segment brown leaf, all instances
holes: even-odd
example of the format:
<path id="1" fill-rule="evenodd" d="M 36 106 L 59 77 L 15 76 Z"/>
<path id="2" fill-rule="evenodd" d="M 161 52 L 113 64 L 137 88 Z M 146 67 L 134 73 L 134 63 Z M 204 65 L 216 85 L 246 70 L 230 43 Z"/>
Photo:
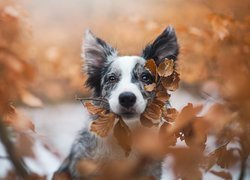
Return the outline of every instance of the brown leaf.
<path id="1" fill-rule="evenodd" d="M 193 121 L 193 122 L 185 126 L 182 131 L 184 135 L 184 139 L 186 144 L 190 147 L 197 147 L 202 149 L 202 151 L 205 147 L 205 145 L 207 138 L 207 131 L 208 127 L 206 122 L 201 118 L 197 118 L 197 116 Z"/>
<path id="2" fill-rule="evenodd" d="M 96 107 L 93 103 L 89 102 L 84 102 L 84 105 L 87 109 L 90 114 L 94 115 L 104 113 L 106 110 L 97 106 Z"/>
<path id="3" fill-rule="evenodd" d="M 147 68 L 152 74 L 153 75 L 156 77 L 157 77 L 157 67 L 154 60 L 152 59 L 148 60 L 147 60 L 145 64 L 145 68 Z"/>
<path id="4" fill-rule="evenodd" d="M 158 100 L 164 103 L 164 104 L 169 100 L 170 96 L 166 91 L 158 91 L 156 94 L 156 100 Z"/>
<path id="5" fill-rule="evenodd" d="M 72 179 L 70 176 L 70 174 L 66 172 L 62 172 L 58 173 L 56 172 L 53 176 L 53 180 L 68 180 Z"/>
<path id="6" fill-rule="evenodd" d="M 161 117 L 162 111 L 160 106 L 152 102 L 152 103 L 149 104 L 146 108 L 143 114 L 143 116 L 144 116 L 149 119 L 153 122 L 157 122 L 159 121 Z"/>
<path id="7" fill-rule="evenodd" d="M 164 142 L 164 146 L 167 147 L 171 145 L 173 146 L 175 145 L 177 141 L 177 137 L 176 137 L 175 133 L 170 133 L 169 131 L 169 127 L 173 125 L 170 124 L 168 123 L 163 123 L 161 127 L 160 126 L 160 130 L 159 132 L 162 142 L 163 144 Z"/>
<path id="8" fill-rule="evenodd" d="M 151 102 L 154 104 L 155 104 L 161 108 L 162 111 L 163 108 L 166 104 L 166 102 L 163 102 L 157 99 L 155 99 Z"/>
<path id="9" fill-rule="evenodd" d="M 179 82 L 180 80 L 179 75 L 175 70 L 174 72 L 171 76 L 165 77 L 162 78 L 161 83 L 166 90 L 175 91 L 179 86 Z"/>
<path id="10" fill-rule="evenodd" d="M 126 156 L 128 156 L 131 150 L 131 146 L 132 142 L 131 132 L 129 128 L 126 124 L 122 119 L 123 118 L 119 118 L 119 120 L 116 124 L 114 128 L 114 135 L 118 141 L 119 144 L 125 151 Z"/>
<path id="11" fill-rule="evenodd" d="M 174 108 L 167 108 L 165 111 L 164 110 L 162 115 L 165 120 L 169 122 L 174 122 L 178 115 L 178 111 Z"/>
<path id="12" fill-rule="evenodd" d="M 24 130 L 31 129 L 33 132 L 35 129 L 35 127 L 31 119 L 23 113 L 15 108 L 15 107 L 11 105 L 11 106 L 8 107 L 8 112 L 3 118 L 5 123 L 12 126 L 13 127 L 17 130 L 23 131 Z"/>
<path id="13" fill-rule="evenodd" d="M 133 151 L 134 149 L 141 155 L 148 156 L 156 158 L 160 155 L 160 157 L 163 153 L 163 148 L 161 140 L 159 137 L 158 129 L 157 131 L 151 128 L 139 128 L 134 131 L 133 134 Z"/>
<path id="14" fill-rule="evenodd" d="M 21 92 L 21 99 L 23 102 L 24 103 L 29 106 L 34 107 L 42 107 L 43 105 L 42 101 L 38 98 L 34 96 L 34 95 L 29 92 L 25 90 L 24 90 L 22 91 Z"/>
<path id="15" fill-rule="evenodd" d="M 161 62 L 157 69 L 157 71 L 159 75 L 159 76 L 166 77 L 170 76 L 174 71 L 174 61 L 172 60 L 166 59 L 162 62 Z"/>
<path id="16" fill-rule="evenodd" d="M 153 91 L 154 89 L 155 91 L 156 83 L 154 83 L 144 86 L 145 90 L 149 92 Z"/>
<path id="17" fill-rule="evenodd" d="M 233 119 L 234 115 L 234 114 L 222 104 L 214 104 L 208 111 L 205 115 L 204 118 L 210 125 L 212 128 L 211 129 L 216 132 L 220 132 L 223 127 L 229 122 Z M 216 122 L 216 123 L 213 122 L 217 121 Z"/>
<path id="18" fill-rule="evenodd" d="M 112 113 L 108 113 L 110 114 L 107 114 L 100 116 L 95 120 L 91 123 L 90 130 L 91 131 L 102 137 L 104 137 L 108 136 L 109 132 L 110 132 L 113 126 L 115 121 L 116 115 Z"/>
<path id="19" fill-rule="evenodd" d="M 193 121 L 197 114 L 198 113 L 201 111 L 202 107 L 202 105 L 201 105 L 194 107 L 193 108 L 193 104 L 189 103 L 188 104 L 188 105 L 183 108 L 177 117 L 174 124 L 173 128 L 171 128 L 172 130 L 176 132 L 181 129 L 183 128 L 192 121 Z"/>
<path id="20" fill-rule="evenodd" d="M 145 116 L 144 115 L 143 113 L 140 118 L 140 121 L 143 126 L 151 128 L 149 127 L 151 127 L 155 125 L 150 119 Z"/>

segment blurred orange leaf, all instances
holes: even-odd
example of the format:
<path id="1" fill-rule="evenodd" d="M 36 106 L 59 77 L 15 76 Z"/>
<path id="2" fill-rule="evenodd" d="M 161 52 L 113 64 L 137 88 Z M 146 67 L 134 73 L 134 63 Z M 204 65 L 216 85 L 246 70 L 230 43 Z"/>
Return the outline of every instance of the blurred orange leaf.
<path id="1" fill-rule="evenodd" d="M 123 118 L 119 118 L 119 119 L 114 128 L 114 135 L 118 141 L 119 145 L 125 150 L 125 155 L 128 156 L 131 150 L 132 140 L 131 132 L 129 128 L 126 124 L 122 119 Z"/>

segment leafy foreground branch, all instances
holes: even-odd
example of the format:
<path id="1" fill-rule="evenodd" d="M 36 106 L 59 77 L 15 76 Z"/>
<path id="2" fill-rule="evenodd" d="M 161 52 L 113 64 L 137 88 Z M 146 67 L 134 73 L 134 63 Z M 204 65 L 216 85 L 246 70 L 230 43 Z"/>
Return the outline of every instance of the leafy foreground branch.
<path id="1" fill-rule="evenodd" d="M 17 174 L 24 179 L 25 179 L 28 177 L 29 173 L 29 171 L 27 167 L 22 158 L 18 156 L 15 150 L 15 148 L 12 142 L 11 142 L 8 130 L 4 124 L 2 120 L 2 118 L 0 118 L 0 137 L 1 141 L 3 144 L 9 156 L 8 157 L 15 169 Z"/>

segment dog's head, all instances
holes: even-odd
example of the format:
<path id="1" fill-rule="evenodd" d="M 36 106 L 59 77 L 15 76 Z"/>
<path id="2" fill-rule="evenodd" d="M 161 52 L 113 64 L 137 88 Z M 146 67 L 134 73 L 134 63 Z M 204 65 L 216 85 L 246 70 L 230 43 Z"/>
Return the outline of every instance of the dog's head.
<path id="1" fill-rule="evenodd" d="M 126 118 L 126 119 L 138 116 L 145 110 L 148 100 L 153 95 L 145 91 L 144 86 L 153 82 L 155 77 L 146 69 L 143 67 L 147 59 L 154 59 L 157 65 L 166 58 L 176 60 L 179 50 L 176 35 L 174 30 L 172 27 L 168 27 L 159 35 L 153 43 L 148 45 L 143 51 L 141 56 L 119 56 L 116 50 L 99 38 L 95 37 L 90 31 L 86 31 L 83 46 L 83 55 L 85 60 L 88 77 L 86 84 L 94 91 L 94 97 L 101 97 L 107 99 L 111 111 Z"/>

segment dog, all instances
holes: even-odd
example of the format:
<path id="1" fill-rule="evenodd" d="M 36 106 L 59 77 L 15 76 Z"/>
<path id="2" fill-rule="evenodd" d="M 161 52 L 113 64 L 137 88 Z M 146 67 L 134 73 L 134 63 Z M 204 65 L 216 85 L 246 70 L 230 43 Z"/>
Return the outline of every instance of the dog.
<path id="1" fill-rule="evenodd" d="M 95 36 L 92 32 L 88 30 L 85 32 L 84 41 L 82 48 L 85 61 L 86 73 L 89 76 L 85 84 L 93 90 L 93 97 L 106 99 L 108 103 L 108 108 L 114 113 L 121 116 L 125 123 L 132 129 L 137 125 L 140 125 L 140 116 L 144 111 L 147 105 L 149 99 L 153 95 L 149 92 L 145 91 L 144 86 L 153 83 L 154 79 L 153 75 L 143 66 L 148 59 L 153 59 L 158 66 L 165 58 L 176 60 L 179 53 L 179 47 L 175 31 L 173 27 L 169 26 L 151 43 L 147 45 L 140 55 L 142 56 L 119 56 L 117 50 L 101 39 Z M 72 179 L 79 179 L 80 176 L 76 169 L 76 163 L 80 160 L 89 160 L 118 159 L 125 157 L 123 149 L 119 146 L 117 142 L 111 143 L 107 143 L 109 138 L 101 138 L 91 132 L 88 125 L 87 127 L 80 131 L 78 136 L 72 146 L 71 151 L 56 173 L 67 172 Z M 145 174 L 149 174 L 159 180 L 161 176 L 161 163 L 159 162 L 151 166 Z"/>

